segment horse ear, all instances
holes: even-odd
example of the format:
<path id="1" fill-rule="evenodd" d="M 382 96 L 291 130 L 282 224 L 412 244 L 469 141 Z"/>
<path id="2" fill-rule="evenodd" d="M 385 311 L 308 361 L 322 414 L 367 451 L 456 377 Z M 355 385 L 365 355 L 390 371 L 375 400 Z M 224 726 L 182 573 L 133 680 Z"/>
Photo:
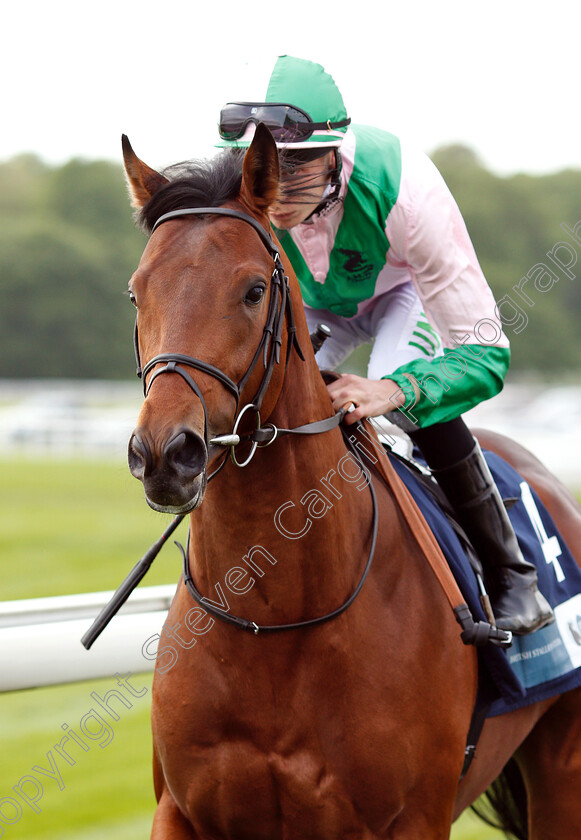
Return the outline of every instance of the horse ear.
<path id="1" fill-rule="evenodd" d="M 254 137 L 244 157 L 242 182 L 240 196 L 244 200 L 249 204 L 256 207 L 262 211 L 266 211 L 277 199 L 279 188 L 279 164 L 277 147 L 270 131 L 263 123 L 258 123 Z"/>
<path id="2" fill-rule="evenodd" d="M 126 175 L 132 206 L 139 209 L 143 207 L 149 200 L 168 180 L 162 175 L 149 167 L 136 156 L 126 135 L 122 135 L 122 146 Z"/>

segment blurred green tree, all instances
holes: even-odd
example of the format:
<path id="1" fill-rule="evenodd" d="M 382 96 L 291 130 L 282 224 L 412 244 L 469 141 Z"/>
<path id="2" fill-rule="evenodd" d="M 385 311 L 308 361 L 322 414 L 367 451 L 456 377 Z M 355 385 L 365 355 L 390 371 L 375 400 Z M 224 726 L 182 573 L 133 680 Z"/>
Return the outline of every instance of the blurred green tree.
<path id="1" fill-rule="evenodd" d="M 74 160 L 60 167 L 49 168 L 33 156 L 22 156 L 0 166 L 0 343 L 0 377 L 129 378 L 134 372 L 131 351 L 132 307 L 122 298 L 130 276 L 137 264 L 146 240 L 134 227 L 121 168 L 111 163 Z"/>

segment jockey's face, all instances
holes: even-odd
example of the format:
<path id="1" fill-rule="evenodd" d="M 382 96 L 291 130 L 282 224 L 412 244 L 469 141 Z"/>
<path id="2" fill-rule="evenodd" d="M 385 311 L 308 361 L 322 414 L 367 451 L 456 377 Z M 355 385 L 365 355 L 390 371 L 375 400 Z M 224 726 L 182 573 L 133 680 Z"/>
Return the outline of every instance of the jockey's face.
<path id="1" fill-rule="evenodd" d="M 300 163 L 295 167 L 283 167 L 281 179 L 281 196 L 279 200 L 270 210 L 270 219 L 274 226 L 280 229 L 290 229 L 304 221 L 317 207 L 320 203 L 326 188 L 330 181 L 335 164 L 335 152 L 331 150 L 322 157 L 307 163 Z"/>

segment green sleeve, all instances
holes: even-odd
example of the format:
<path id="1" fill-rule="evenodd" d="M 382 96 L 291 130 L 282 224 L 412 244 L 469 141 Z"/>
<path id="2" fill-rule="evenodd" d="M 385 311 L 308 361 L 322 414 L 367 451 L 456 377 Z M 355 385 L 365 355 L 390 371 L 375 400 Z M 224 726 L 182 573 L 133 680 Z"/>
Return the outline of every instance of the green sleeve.
<path id="1" fill-rule="evenodd" d="M 480 403 L 494 396 L 502 390 L 510 359 L 510 348 L 488 347 L 477 345 L 463 345 L 453 349 L 444 349 L 444 356 L 427 361 L 419 359 L 401 366 L 392 374 L 382 378 L 394 380 L 406 397 L 406 404 L 398 410 L 410 421 L 421 428 L 454 419 Z"/>

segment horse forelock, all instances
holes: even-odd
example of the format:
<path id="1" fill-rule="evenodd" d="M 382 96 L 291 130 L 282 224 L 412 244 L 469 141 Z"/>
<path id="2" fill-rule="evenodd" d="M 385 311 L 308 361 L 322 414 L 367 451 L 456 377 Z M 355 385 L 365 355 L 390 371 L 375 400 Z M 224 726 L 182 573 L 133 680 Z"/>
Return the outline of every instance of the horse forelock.
<path id="1" fill-rule="evenodd" d="M 239 149 L 227 149 L 210 160 L 194 160 L 176 164 L 163 171 L 163 175 L 170 181 L 161 187 L 137 213 L 136 219 L 142 229 L 149 235 L 158 218 L 168 212 L 189 207 L 217 207 L 238 196 L 241 188 L 243 156 Z"/>

